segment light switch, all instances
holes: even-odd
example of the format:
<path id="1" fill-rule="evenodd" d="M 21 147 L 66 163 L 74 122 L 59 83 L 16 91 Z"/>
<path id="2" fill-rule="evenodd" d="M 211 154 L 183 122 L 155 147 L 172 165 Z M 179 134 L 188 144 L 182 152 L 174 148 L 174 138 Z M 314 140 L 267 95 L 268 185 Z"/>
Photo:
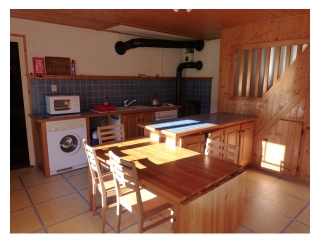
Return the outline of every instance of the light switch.
<path id="1" fill-rule="evenodd" d="M 52 92 L 58 91 L 57 90 L 57 85 L 51 85 Z"/>

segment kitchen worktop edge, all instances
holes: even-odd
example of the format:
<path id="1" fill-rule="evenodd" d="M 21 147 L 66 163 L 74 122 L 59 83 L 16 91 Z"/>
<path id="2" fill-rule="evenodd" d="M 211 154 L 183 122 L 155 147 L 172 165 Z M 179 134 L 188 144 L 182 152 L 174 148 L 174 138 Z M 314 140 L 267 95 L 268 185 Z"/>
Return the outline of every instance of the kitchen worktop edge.
<path id="1" fill-rule="evenodd" d="M 138 113 L 147 112 L 152 112 L 163 111 L 179 109 L 182 106 L 167 106 L 165 107 L 150 107 L 142 109 L 121 110 L 117 110 L 104 112 L 95 112 L 90 110 L 78 113 L 69 114 L 51 115 L 47 113 L 35 114 L 29 114 L 28 116 L 37 121 L 38 122 L 56 121 L 61 120 L 69 120 L 81 118 L 106 116 L 115 115 L 121 114 L 122 115 Z"/>

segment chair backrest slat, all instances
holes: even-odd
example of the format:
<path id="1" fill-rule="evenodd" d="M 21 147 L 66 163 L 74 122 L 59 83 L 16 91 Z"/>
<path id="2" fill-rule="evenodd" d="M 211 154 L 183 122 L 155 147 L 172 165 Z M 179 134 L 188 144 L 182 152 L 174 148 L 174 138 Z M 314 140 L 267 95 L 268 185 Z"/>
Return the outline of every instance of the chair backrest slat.
<path id="1" fill-rule="evenodd" d="M 98 179 L 99 181 L 99 183 L 103 183 L 103 179 L 100 167 L 100 164 L 96 155 L 94 148 L 88 145 L 87 144 L 85 139 L 83 139 L 83 141 L 84 149 L 87 157 L 90 173 L 91 171 L 91 177 L 93 182 Z M 105 192 L 105 187 L 104 185 L 100 185 L 103 192 L 104 194 Z"/>
<path id="2" fill-rule="evenodd" d="M 238 146 L 233 145 L 218 141 L 207 138 L 206 144 L 205 155 L 208 155 L 216 158 L 219 159 L 232 162 L 236 164 L 237 163 L 239 148 Z M 228 158 L 228 156 L 232 158 L 233 159 Z"/>
<path id="3" fill-rule="evenodd" d="M 103 144 L 103 143 L 117 140 L 121 140 L 125 139 L 125 133 L 123 124 L 116 124 L 118 125 L 113 125 L 97 127 L 98 138 L 99 140 L 99 144 Z"/>
<path id="4" fill-rule="evenodd" d="M 114 175 L 114 179 L 117 193 L 117 198 L 121 198 L 122 194 L 121 190 L 121 186 L 129 188 L 136 192 L 136 196 L 137 202 L 139 210 L 142 214 L 143 210 L 142 201 L 141 197 L 137 170 L 134 162 L 132 162 L 126 161 L 120 158 L 111 151 L 109 151 L 109 155 L 111 167 L 111 169 Z"/>

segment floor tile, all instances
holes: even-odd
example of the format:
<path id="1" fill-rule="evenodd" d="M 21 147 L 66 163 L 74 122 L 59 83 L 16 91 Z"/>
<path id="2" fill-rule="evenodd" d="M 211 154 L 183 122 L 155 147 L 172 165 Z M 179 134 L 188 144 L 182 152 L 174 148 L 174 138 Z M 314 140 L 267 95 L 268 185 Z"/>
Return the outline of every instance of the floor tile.
<path id="1" fill-rule="evenodd" d="M 280 179 L 277 181 L 269 187 L 276 190 L 299 198 L 306 201 L 310 201 L 310 186 L 305 184 L 299 183 L 294 182 L 282 179 Z"/>
<path id="2" fill-rule="evenodd" d="M 97 213 L 94 217 L 89 209 L 89 197 L 87 168 L 78 169 L 46 178 L 37 167 L 10 171 L 10 233 L 101 233 L 101 194 L 97 194 Z M 252 233 L 310 233 L 310 186 L 292 181 L 281 179 L 250 168 L 246 173 L 244 215 L 243 223 L 234 232 L 238 234 L 242 233 L 248 235 Z M 137 218 L 129 212 L 122 215 L 121 228 L 121 233 L 137 233 Z M 109 208 L 107 212 L 107 221 L 105 229 L 105 233 L 114 233 L 117 222 L 116 208 Z M 148 233 L 172 233 L 172 225 L 169 221 L 146 232 Z M 159 215 L 152 218 L 148 223 L 152 222 L 163 217 Z"/>
<path id="3" fill-rule="evenodd" d="M 235 233 L 254 233 L 252 231 L 241 225 L 239 225 L 237 229 L 236 228 Z"/>
<path id="4" fill-rule="evenodd" d="M 15 212 L 11 212 L 10 215 L 10 233 L 28 233 L 36 231 L 43 228 L 38 217 L 33 207 L 29 207 Z"/>
<path id="5" fill-rule="evenodd" d="M 60 179 L 63 177 L 60 175 L 56 175 L 48 177 L 45 177 L 43 173 L 41 172 L 36 172 L 28 174 L 24 175 L 21 175 L 21 179 L 25 187 L 29 187 L 41 184 L 50 182 L 56 180 Z"/>
<path id="6" fill-rule="evenodd" d="M 72 184 L 72 186 L 78 190 L 82 190 L 88 188 L 88 180 L 87 176 L 88 176 L 87 172 L 71 176 L 66 179 Z"/>
<path id="7" fill-rule="evenodd" d="M 251 181 L 246 180 L 245 183 L 245 198 L 248 199 L 249 199 L 253 197 L 264 189 L 266 187 L 263 187 L 263 186 Z"/>
<path id="8" fill-rule="evenodd" d="M 251 197 L 251 201 L 262 206 L 268 207 L 269 208 L 277 212 L 287 216 L 291 218 L 294 218 L 307 204 L 307 202 L 302 200 L 283 193 L 282 192 L 274 191 L 273 192 L 270 188 L 266 189 L 252 198 Z"/>
<path id="9" fill-rule="evenodd" d="M 253 231 L 257 233 L 279 233 L 289 224 L 292 219 L 289 218 L 274 211 L 270 208 L 249 201 L 244 204 L 245 211 L 244 212 L 244 220 L 242 225 Z"/>
<path id="10" fill-rule="evenodd" d="M 10 177 L 15 177 L 26 174 L 36 172 L 41 172 L 41 170 L 36 166 L 32 166 L 24 168 L 23 168 L 10 171 Z"/>
<path id="11" fill-rule="evenodd" d="M 307 225 L 310 226 L 310 205 L 308 205 L 298 216 L 296 219 L 296 220 L 301 222 L 302 223 Z"/>
<path id="12" fill-rule="evenodd" d="M 15 191 L 10 193 L 10 212 L 11 212 L 28 207 L 32 205 L 28 196 L 25 190 L 18 190 L 20 191 Z"/>
<path id="13" fill-rule="evenodd" d="M 64 179 L 59 179 L 61 180 L 52 181 L 41 185 L 37 185 L 33 187 L 27 188 L 27 192 L 28 192 L 33 204 L 36 204 L 62 196 L 68 194 L 75 192 L 74 188 Z"/>
<path id="14" fill-rule="evenodd" d="M 39 204 L 35 206 L 45 226 L 48 226 L 62 221 L 70 218 L 74 216 L 89 211 L 89 206 L 78 193 L 72 194 Z"/>
<path id="15" fill-rule="evenodd" d="M 268 175 L 253 169 L 248 169 L 246 172 L 246 179 L 261 185 L 265 185 L 263 186 L 269 185 L 275 182 L 278 178 L 273 176 Z"/>
<path id="16" fill-rule="evenodd" d="M 22 182 L 21 182 L 19 177 L 13 177 L 11 178 L 10 179 L 10 192 L 20 190 L 24 188 L 22 184 Z"/>
<path id="17" fill-rule="evenodd" d="M 60 222 L 56 224 L 46 228 L 49 233 L 101 233 L 102 226 L 102 222 L 100 217 L 97 215 L 93 216 L 91 211 L 88 211 L 88 212 L 78 215 L 67 220 L 63 222 Z"/>
<path id="18" fill-rule="evenodd" d="M 302 223 L 296 221 L 292 222 L 289 226 L 284 232 L 285 233 L 310 233 L 310 227 L 304 224 L 300 224 Z"/>
<path id="19" fill-rule="evenodd" d="M 62 173 L 62 175 L 66 178 L 70 177 L 71 176 L 78 175 L 82 173 L 86 173 L 88 172 L 88 168 L 86 167 L 84 168 L 82 168 L 66 172 Z"/>

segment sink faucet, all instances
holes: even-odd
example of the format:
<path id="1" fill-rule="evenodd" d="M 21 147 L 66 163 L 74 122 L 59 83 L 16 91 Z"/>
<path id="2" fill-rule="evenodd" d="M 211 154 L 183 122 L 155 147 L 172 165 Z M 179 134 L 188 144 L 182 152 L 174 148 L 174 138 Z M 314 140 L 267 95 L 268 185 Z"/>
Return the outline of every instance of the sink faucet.
<path id="1" fill-rule="evenodd" d="M 127 104 L 125 103 L 129 100 L 125 100 L 127 101 L 124 101 L 124 106 L 127 107 L 131 104 L 137 100 L 133 100 L 129 103 Z"/>

